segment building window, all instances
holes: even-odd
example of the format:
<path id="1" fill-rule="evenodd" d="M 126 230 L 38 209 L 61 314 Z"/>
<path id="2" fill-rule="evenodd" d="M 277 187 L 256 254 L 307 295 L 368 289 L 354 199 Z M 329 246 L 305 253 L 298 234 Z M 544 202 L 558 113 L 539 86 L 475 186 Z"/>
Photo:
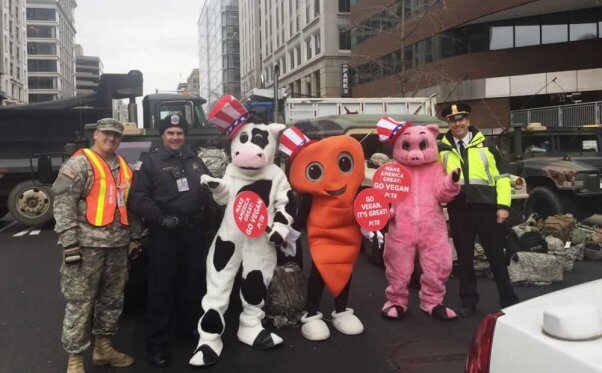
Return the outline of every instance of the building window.
<path id="1" fill-rule="evenodd" d="M 490 29 L 490 40 L 489 49 L 492 50 L 511 48 L 514 46 L 513 30 L 513 26 L 492 26 Z"/>
<path id="2" fill-rule="evenodd" d="M 29 77 L 28 80 L 28 85 L 30 89 L 55 89 L 57 88 L 56 79 L 57 78 L 51 77 Z"/>
<path id="3" fill-rule="evenodd" d="M 315 17 L 319 16 L 320 12 L 320 0 L 314 0 L 314 17 Z"/>
<path id="4" fill-rule="evenodd" d="M 27 50 L 29 55 L 57 55 L 57 47 L 56 43 L 29 42 L 27 44 Z"/>
<path id="5" fill-rule="evenodd" d="M 351 8 L 350 0 L 339 0 L 339 12 L 343 13 L 347 13 L 350 12 L 350 6 Z"/>
<path id="6" fill-rule="evenodd" d="M 28 68 L 30 72 L 58 72 L 57 67 L 57 60 L 48 60 L 28 59 Z"/>
<path id="7" fill-rule="evenodd" d="M 52 26 L 34 25 L 27 25 L 27 37 L 32 38 L 56 38 L 56 27 Z"/>
<path id="8" fill-rule="evenodd" d="M 26 8 L 26 20 L 52 21 L 56 21 L 56 9 L 40 8 Z"/>
<path id="9" fill-rule="evenodd" d="M 297 66 L 301 65 L 301 47 L 298 45 L 295 47 L 296 61 Z"/>
<path id="10" fill-rule="evenodd" d="M 318 32 L 313 35 L 314 39 L 315 51 L 315 55 L 317 55 L 321 53 L 321 44 L 320 33 Z"/>
<path id="11" fill-rule="evenodd" d="M 535 45 L 540 45 L 540 25 L 539 18 L 536 18 L 528 18 L 517 20 L 515 26 L 515 47 L 521 47 Z"/>
<path id="12" fill-rule="evenodd" d="M 339 28 L 339 49 L 342 50 L 350 50 L 351 48 L 351 33 L 350 29 L 345 28 L 341 28 L 340 30 Z"/>
<path id="13" fill-rule="evenodd" d="M 29 102 L 31 103 L 48 101 L 52 101 L 56 99 L 58 97 L 54 94 L 29 94 Z"/>
<path id="14" fill-rule="evenodd" d="M 597 21 L 596 12 L 591 10 L 583 10 L 581 11 L 575 11 L 570 14 L 570 20 L 569 35 L 570 41 L 584 40 L 588 39 L 597 38 Z"/>
<path id="15" fill-rule="evenodd" d="M 559 43 L 568 41 L 568 18 L 566 13 L 559 14 L 551 14 L 542 16 L 542 28 L 541 32 L 542 44 Z"/>
<path id="16" fill-rule="evenodd" d="M 290 50 L 292 51 L 289 51 L 289 58 L 291 72 L 294 69 L 295 65 L 294 50 Z"/>
<path id="17" fill-rule="evenodd" d="M 306 10 L 305 19 L 306 23 L 309 23 L 311 20 L 311 11 L 310 6 L 311 8 L 311 4 L 310 0 L 306 0 Z"/>
<path id="18" fill-rule="evenodd" d="M 306 40 L 305 38 L 306 54 L 306 59 L 308 60 L 312 58 L 311 42 L 311 38 L 307 38 Z"/>

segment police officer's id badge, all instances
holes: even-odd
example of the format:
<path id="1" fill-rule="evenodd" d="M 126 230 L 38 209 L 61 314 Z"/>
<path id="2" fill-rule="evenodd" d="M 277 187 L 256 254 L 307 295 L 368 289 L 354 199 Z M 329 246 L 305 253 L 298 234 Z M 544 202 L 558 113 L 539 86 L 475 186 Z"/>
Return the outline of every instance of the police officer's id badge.
<path id="1" fill-rule="evenodd" d="M 176 180 L 178 192 L 183 192 L 188 191 L 190 190 L 187 178 L 183 177 Z"/>

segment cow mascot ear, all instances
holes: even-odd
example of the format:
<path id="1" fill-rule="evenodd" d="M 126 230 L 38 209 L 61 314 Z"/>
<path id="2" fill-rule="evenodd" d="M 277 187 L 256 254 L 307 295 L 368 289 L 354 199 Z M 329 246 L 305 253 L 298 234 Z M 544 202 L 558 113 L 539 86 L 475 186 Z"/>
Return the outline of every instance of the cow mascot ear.
<path id="1" fill-rule="evenodd" d="M 272 123 L 268 125 L 268 129 L 272 135 L 276 138 L 278 138 L 278 134 L 286 128 L 286 125 L 284 124 L 276 123 Z"/>

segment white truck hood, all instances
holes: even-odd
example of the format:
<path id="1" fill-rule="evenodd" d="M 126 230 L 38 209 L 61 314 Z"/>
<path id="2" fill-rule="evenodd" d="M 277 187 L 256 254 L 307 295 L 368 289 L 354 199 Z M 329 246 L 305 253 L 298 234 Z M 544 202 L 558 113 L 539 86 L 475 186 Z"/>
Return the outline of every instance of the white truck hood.
<path id="1" fill-rule="evenodd" d="M 546 373 L 579 373 L 602 372 L 602 338 L 583 341 L 568 341 L 555 338 L 543 333 L 543 312 L 559 305 L 583 303 L 596 305 L 602 313 L 602 280 L 597 280 L 538 297 L 507 308 L 503 309 L 504 315 L 498 318 L 495 327 L 492 346 L 490 369 L 490 373 L 515 373 L 526 372 L 535 373 L 539 372 Z"/>

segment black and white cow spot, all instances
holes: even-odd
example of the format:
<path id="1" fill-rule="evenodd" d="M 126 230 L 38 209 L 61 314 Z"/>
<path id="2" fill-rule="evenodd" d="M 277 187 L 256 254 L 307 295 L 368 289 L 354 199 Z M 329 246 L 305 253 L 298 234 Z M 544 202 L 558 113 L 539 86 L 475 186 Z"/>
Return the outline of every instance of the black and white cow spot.
<path id="1" fill-rule="evenodd" d="M 275 222 L 287 225 L 288 224 L 288 220 L 287 219 L 281 211 L 277 211 L 274 218 L 274 222 Z"/>
<path id="2" fill-rule="evenodd" d="M 221 318 L 219 313 L 213 309 L 209 309 L 205 314 L 202 319 L 201 324 L 201 329 L 208 333 L 221 334 L 224 329 L 224 325 Z"/>
<path id="3" fill-rule="evenodd" d="M 245 186 L 240 189 L 238 193 L 245 191 L 251 191 L 255 193 L 260 196 L 266 205 L 267 208 L 270 204 L 270 193 L 272 186 L 272 180 L 257 180 L 252 183 Z"/>
<path id="4" fill-rule="evenodd" d="M 215 268 L 218 272 L 224 269 L 234 253 L 235 247 L 234 243 L 230 241 L 223 241 L 219 235 L 216 239 L 215 247 L 215 251 L 214 255 L 213 262 Z"/>
<path id="5" fill-rule="evenodd" d="M 253 270 L 248 273 L 246 277 L 242 279 L 241 288 L 241 292 L 245 300 L 250 304 L 255 305 L 259 305 L 264 298 L 267 290 L 265 285 L 261 271 L 257 270 Z"/>
<path id="6" fill-rule="evenodd" d="M 257 128 L 253 128 L 251 133 L 252 133 L 251 143 L 255 144 L 263 150 L 268 145 L 269 141 L 269 133 L 268 131 Z"/>

